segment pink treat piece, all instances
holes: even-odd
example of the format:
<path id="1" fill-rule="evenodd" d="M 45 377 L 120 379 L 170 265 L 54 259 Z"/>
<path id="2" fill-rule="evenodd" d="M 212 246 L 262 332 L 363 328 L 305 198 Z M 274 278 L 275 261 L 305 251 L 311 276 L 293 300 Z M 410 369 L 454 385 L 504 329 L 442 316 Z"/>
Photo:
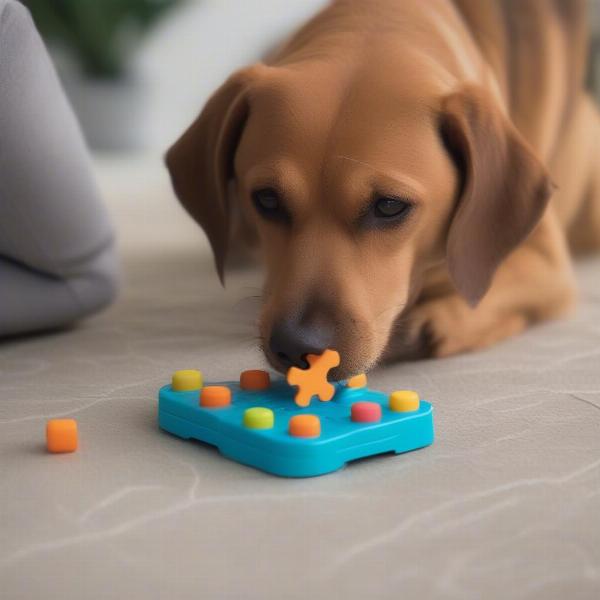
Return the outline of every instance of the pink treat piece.
<path id="1" fill-rule="evenodd" d="M 381 405 L 375 402 L 362 401 L 353 403 L 351 409 L 351 420 L 354 422 L 368 423 L 369 422 L 377 422 L 381 420 L 382 411 L 381 410 Z"/>

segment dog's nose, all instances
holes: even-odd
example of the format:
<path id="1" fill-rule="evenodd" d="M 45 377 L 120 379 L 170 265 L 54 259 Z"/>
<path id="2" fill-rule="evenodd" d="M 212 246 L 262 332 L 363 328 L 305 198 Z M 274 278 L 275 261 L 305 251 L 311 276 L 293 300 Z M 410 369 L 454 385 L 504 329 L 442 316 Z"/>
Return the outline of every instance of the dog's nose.
<path id="1" fill-rule="evenodd" d="M 309 367 L 304 357 L 308 354 L 320 354 L 329 347 L 333 338 L 333 332 L 331 328 L 321 323 L 304 324 L 294 319 L 285 319 L 274 324 L 271 334 L 269 345 L 272 354 L 277 357 L 284 367 L 297 366 L 301 368 Z"/>

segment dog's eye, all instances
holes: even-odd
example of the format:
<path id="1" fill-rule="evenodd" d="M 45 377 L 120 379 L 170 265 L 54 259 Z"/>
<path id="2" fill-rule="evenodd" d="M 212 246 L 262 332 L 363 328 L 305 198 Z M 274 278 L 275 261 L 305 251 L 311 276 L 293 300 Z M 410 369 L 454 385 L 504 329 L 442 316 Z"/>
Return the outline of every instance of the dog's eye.
<path id="1" fill-rule="evenodd" d="M 374 213 L 377 218 L 386 219 L 397 219 L 406 215 L 410 210 L 412 205 L 406 201 L 394 198 L 381 197 L 376 200 L 374 204 Z"/>
<path id="2" fill-rule="evenodd" d="M 255 190 L 252 194 L 252 199 L 255 207 L 259 214 L 268 219 L 273 220 L 289 221 L 289 216 L 282 203 L 277 191 L 271 188 L 265 188 L 263 189 Z"/>
<path id="3" fill-rule="evenodd" d="M 253 199 L 256 206 L 260 211 L 276 211 L 279 207 L 279 198 L 277 192 L 271 189 L 261 189 L 253 192 Z"/>

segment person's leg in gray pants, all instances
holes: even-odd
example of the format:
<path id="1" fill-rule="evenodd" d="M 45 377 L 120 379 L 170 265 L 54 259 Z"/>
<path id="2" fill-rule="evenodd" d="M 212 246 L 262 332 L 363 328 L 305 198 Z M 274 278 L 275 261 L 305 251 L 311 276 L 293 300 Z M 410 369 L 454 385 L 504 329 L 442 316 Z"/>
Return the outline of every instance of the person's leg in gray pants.
<path id="1" fill-rule="evenodd" d="M 27 10 L 15 0 L 0 0 L 0 336 L 10 335 L 64 326 L 96 311 L 112 301 L 117 289 L 117 266 L 112 228 L 94 181 L 87 152 L 75 119 L 65 98 L 52 65 Z"/>

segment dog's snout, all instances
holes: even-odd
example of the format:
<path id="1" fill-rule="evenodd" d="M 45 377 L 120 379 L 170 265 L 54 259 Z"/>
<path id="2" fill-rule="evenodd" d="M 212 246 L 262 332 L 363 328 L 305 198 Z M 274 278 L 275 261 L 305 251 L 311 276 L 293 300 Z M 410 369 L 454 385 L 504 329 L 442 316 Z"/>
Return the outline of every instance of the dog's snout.
<path id="1" fill-rule="evenodd" d="M 318 323 L 303 323 L 295 319 L 288 318 L 277 322 L 273 326 L 269 342 L 269 346 L 272 354 L 286 368 L 293 366 L 304 368 L 309 366 L 304 357 L 308 354 L 320 354 L 329 347 L 333 340 L 333 332 L 326 324 Z"/>

